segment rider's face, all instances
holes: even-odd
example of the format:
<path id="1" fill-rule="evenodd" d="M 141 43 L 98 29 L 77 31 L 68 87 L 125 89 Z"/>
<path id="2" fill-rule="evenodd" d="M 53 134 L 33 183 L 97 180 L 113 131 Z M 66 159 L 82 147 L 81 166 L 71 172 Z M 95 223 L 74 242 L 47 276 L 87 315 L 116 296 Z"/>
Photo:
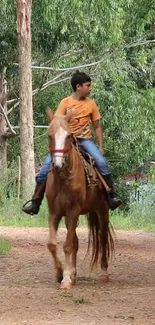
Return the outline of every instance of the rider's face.
<path id="1" fill-rule="evenodd" d="M 86 82 L 81 85 L 77 85 L 77 90 L 80 96 L 84 98 L 88 97 L 90 95 L 91 89 L 91 82 Z"/>

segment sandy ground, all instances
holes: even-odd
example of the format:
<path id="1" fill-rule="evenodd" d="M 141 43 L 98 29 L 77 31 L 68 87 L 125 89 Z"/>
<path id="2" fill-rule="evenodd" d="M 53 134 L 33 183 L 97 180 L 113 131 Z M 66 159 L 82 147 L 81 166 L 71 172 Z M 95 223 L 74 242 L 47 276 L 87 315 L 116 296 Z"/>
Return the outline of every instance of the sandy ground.
<path id="1" fill-rule="evenodd" d="M 100 283 L 96 280 L 100 273 L 100 269 L 96 269 L 90 274 L 89 264 L 90 260 L 89 256 L 85 257 L 87 246 L 87 229 L 78 229 L 78 234 L 80 243 L 80 247 L 78 255 L 78 264 L 77 268 L 78 272 L 77 284 L 69 291 L 61 291 L 55 280 L 55 274 L 52 257 L 47 249 L 46 244 L 48 236 L 48 229 L 34 228 L 14 228 L 0 227 L 0 237 L 8 238 L 11 242 L 13 247 L 12 252 L 4 255 L 0 256 L 0 325 L 81 325 L 95 325 L 102 324 L 106 325 L 131 324 L 139 325 L 146 324 L 148 325 L 155 324 L 155 234 L 151 234 L 140 231 L 116 232 L 117 240 L 115 240 L 115 259 L 109 264 L 110 281 L 107 283 Z M 58 241 L 60 249 L 60 255 L 63 259 L 62 243 L 65 237 L 65 230 L 60 229 L 58 233 Z"/>

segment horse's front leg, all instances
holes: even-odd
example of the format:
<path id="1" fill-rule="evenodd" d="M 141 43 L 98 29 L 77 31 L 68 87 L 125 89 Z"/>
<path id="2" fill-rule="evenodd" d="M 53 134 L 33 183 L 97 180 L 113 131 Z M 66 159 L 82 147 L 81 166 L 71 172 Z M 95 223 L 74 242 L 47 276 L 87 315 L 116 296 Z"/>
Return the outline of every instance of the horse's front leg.
<path id="1" fill-rule="evenodd" d="M 57 246 L 56 235 L 58 227 L 58 226 L 60 219 L 61 218 L 55 215 L 54 216 L 50 214 L 49 219 L 49 237 L 47 246 L 53 257 L 55 264 L 56 271 L 56 275 L 57 281 L 60 283 L 62 281 L 63 277 L 63 269 L 62 264 L 57 255 Z"/>
<path id="2" fill-rule="evenodd" d="M 75 283 L 76 271 L 76 257 L 78 249 L 78 239 L 76 234 L 76 230 L 78 218 L 79 216 L 79 212 L 73 212 L 72 214 L 70 213 L 66 216 L 65 220 L 66 220 L 67 233 L 66 240 L 63 247 L 65 256 L 65 264 L 63 274 L 63 278 L 61 282 L 61 289 L 70 289 L 71 285 Z"/>
<path id="3" fill-rule="evenodd" d="M 73 270 L 71 275 L 72 283 L 73 284 L 77 283 L 76 282 L 76 275 L 77 273 L 76 268 L 77 254 L 79 246 L 79 241 L 75 230 L 75 233 L 73 241 L 73 245 L 72 260 L 72 264 Z"/>

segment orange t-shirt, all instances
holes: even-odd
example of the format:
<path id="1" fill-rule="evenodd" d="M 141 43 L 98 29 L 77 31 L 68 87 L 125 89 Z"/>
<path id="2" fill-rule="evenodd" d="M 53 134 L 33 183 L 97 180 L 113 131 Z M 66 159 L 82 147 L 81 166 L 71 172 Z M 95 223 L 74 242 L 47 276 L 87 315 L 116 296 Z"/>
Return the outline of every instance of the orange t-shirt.
<path id="1" fill-rule="evenodd" d="M 60 103 L 56 111 L 55 115 L 65 115 L 70 112 L 74 112 L 70 122 L 70 127 L 71 133 L 75 135 L 76 137 L 85 138 L 90 138 L 92 137 L 91 128 L 90 122 L 93 121 L 99 120 L 101 117 L 99 110 L 95 102 L 91 99 L 87 98 L 83 100 L 80 101 L 75 99 L 71 96 L 68 97 L 63 99 Z"/>

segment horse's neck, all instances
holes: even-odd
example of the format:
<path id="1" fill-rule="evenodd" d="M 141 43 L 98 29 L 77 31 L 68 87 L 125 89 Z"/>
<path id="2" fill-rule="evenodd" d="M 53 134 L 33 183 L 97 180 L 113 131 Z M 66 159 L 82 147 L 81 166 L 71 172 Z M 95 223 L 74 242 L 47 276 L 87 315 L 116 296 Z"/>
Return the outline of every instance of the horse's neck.
<path id="1" fill-rule="evenodd" d="M 78 175 L 79 171 L 80 170 L 78 170 L 81 163 L 81 159 L 79 154 L 75 148 L 74 146 L 73 146 L 71 151 L 69 155 L 68 164 L 68 169 L 70 173 L 71 177 L 76 177 Z"/>
<path id="2" fill-rule="evenodd" d="M 81 159 L 78 153 L 75 148 L 76 147 L 72 147 L 71 151 L 70 151 L 66 165 L 60 172 L 55 171 L 54 173 L 55 177 L 55 182 L 60 184 L 58 185 L 61 187 L 66 184 L 70 184 L 74 181 L 75 182 L 78 177 L 80 170 L 79 172 L 79 167 L 81 164 Z"/>

